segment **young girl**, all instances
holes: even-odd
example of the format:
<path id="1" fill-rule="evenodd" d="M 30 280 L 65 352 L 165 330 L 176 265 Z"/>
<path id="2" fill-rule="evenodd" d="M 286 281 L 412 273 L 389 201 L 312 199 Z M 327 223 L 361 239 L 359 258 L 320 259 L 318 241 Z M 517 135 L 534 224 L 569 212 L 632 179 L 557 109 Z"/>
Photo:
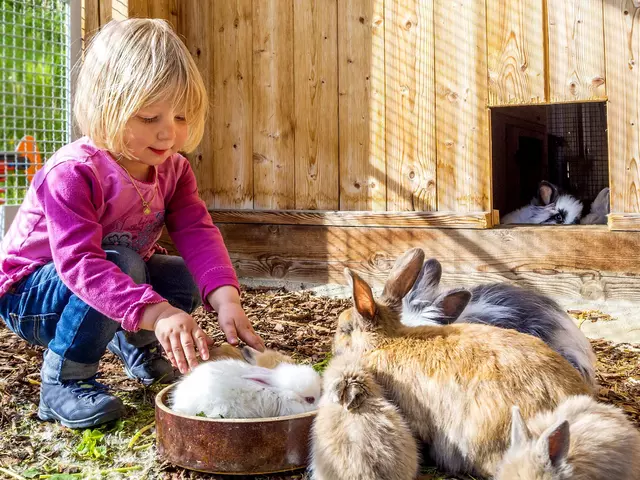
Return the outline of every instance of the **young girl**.
<path id="1" fill-rule="evenodd" d="M 0 315 L 11 330 L 29 342 L 47 347 L 41 372 L 40 419 L 58 421 L 71 428 L 86 428 L 121 417 L 124 404 L 95 380 L 99 361 L 107 348 L 121 358 L 128 375 L 145 383 L 174 380 L 173 364 L 183 373 L 197 364 L 196 349 L 206 361 L 211 340 L 189 314 L 199 303 L 218 312 L 219 324 L 230 343 L 237 343 L 237 337 L 261 351 L 265 348 L 260 338 L 255 334 L 241 306 L 236 275 L 218 229 L 213 224 L 203 201 L 198 197 L 196 179 L 188 162 L 178 151 L 192 151 L 202 138 L 208 101 L 203 81 L 186 47 L 164 20 L 131 19 L 106 25 L 88 47 L 77 81 L 74 114 L 84 137 L 56 152 L 36 175 L 0 250 Z M 170 256 L 157 244 L 164 224 L 183 258 Z M 171 363 L 160 355 L 158 340 Z"/>

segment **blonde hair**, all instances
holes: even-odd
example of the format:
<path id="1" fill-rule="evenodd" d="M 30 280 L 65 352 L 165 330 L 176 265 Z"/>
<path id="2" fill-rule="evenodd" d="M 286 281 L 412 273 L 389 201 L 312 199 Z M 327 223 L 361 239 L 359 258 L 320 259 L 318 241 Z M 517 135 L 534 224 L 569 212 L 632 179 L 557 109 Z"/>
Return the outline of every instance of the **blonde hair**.
<path id="1" fill-rule="evenodd" d="M 91 138 L 97 146 L 115 153 L 128 153 L 125 143 L 125 124 L 141 109 L 158 101 L 170 101 L 175 108 L 185 113 L 189 131 L 183 150 L 187 152 L 192 151 L 199 143 L 203 135 L 208 105 L 207 93 L 201 76 L 187 48 L 166 21 L 158 19 L 129 19 L 122 21 L 111 21 L 91 40 L 77 78 L 77 85 L 74 102 L 74 113 L 77 124 L 83 134 Z"/>

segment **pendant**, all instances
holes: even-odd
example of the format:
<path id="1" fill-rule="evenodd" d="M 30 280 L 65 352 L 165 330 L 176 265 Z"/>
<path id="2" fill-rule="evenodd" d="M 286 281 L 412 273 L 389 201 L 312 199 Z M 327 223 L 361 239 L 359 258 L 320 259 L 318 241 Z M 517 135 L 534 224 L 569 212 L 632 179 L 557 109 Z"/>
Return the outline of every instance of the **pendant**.
<path id="1" fill-rule="evenodd" d="M 145 203 L 143 211 L 144 214 L 147 215 L 151 213 L 151 210 L 149 206 Z"/>

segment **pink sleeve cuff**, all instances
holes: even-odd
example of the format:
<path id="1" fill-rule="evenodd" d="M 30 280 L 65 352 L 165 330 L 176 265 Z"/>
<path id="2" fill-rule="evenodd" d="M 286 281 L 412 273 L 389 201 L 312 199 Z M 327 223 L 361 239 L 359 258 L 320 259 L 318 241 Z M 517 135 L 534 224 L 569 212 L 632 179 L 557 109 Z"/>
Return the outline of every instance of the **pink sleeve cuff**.
<path id="1" fill-rule="evenodd" d="M 226 286 L 234 286 L 240 295 L 240 286 L 235 271 L 233 267 L 215 267 L 205 272 L 202 276 L 198 284 L 202 286 L 201 291 L 204 309 L 207 311 L 214 311 L 207 299 L 208 295 L 219 287 Z"/>

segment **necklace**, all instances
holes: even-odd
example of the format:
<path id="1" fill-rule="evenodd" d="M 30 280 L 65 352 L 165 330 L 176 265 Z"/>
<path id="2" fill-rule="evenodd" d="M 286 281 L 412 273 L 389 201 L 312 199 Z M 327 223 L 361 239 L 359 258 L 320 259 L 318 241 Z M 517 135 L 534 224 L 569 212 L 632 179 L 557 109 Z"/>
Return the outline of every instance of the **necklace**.
<path id="1" fill-rule="evenodd" d="M 152 202 L 155 197 L 157 190 L 157 183 L 154 183 L 154 188 L 152 196 L 147 202 L 144 197 L 138 188 L 133 178 L 127 169 L 123 167 L 140 198 L 142 202 L 143 210 L 143 214 L 147 215 L 151 213 L 150 202 Z"/>

